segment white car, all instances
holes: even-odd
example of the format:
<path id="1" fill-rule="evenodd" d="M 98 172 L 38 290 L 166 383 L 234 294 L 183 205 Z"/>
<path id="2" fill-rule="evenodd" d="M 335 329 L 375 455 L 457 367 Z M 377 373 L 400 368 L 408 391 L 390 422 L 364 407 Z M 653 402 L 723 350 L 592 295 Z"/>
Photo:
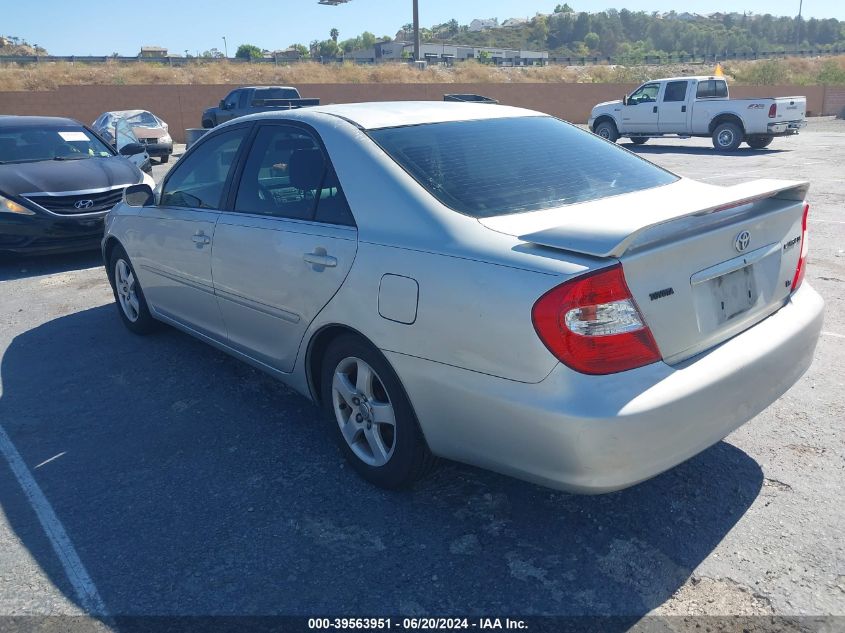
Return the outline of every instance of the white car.
<path id="1" fill-rule="evenodd" d="M 730 99 L 726 80 L 722 77 L 704 77 L 678 77 L 646 82 L 622 100 L 600 103 L 593 108 L 588 124 L 590 129 L 604 138 L 615 141 L 621 137 L 628 137 L 636 144 L 645 143 L 649 138 L 673 136 L 684 138 L 693 137 L 711 137 L 715 149 L 734 152 L 744 140 L 753 149 L 766 148 L 775 137 L 796 134 L 805 124 L 806 98 L 802 96 L 775 98 Z"/>
<path id="2" fill-rule="evenodd" d="M 189 149 L 154 192 L 144 185 L 133 186 L 109 216 L 102 248 L 121 319 L 132 332 L 149 333 L 157 321 L 168 323 L 274 375 L 323 407 L 333 433 L 355 469 L 370 482 L 389 487 L 405 486 L 423 474 L 439 456 L 482 466 L 554 487 L 583 492 L 612 491 L 646 479 L 705 449 L 763 410 L 792 385 L 809 366 L 822 323 L 823 301 L 803 279 L 807 252 L 807 182 L 761 181 L 726 188 L 683 179 L 577 127 L 537 112 L 495 105 L 433 102 L 404 102 L 324 106 L 241 117 L 211 130 Z"/>

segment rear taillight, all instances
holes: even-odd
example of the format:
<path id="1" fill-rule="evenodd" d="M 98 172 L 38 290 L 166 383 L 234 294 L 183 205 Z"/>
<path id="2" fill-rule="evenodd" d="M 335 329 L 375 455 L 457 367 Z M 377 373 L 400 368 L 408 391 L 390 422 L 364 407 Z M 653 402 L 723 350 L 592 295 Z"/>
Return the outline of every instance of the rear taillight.
<path id="1" fill-rule="evenodd" d="M 777 112 L 777 103 L 772 103 L 769 109 L 768 116 L 770 118 L 776 118 Z"/>
<path id="2" fill-rule="evenodd" d="M 628 370 L 658 361 L 661 357 L 654 339 L 643 319 L 626 284 L 621 265 L 617 265 L 581 276 L 555 287 L 540 298 L 532 308 L 532 321 L 539 338 L 559 360 L 577 371 L 588 374 L 608 374 Z"/>
<path id="3" fill-rule="evenodd" d="M 801 240 L 801 248 L 798 262 L 791 286 L 791 291 L 794 292 L 800 285 L 804 279 L 806 267 L 806 257 L 808 252 L 807 235 L 807 224 L 809 209 L 809 205 L 805 204 L 803 210 Z"/>

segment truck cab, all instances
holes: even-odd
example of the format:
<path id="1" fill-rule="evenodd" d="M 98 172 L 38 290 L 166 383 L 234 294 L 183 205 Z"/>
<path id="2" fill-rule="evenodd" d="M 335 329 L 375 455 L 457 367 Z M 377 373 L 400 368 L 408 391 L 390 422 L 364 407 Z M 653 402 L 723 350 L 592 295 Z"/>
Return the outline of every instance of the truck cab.
<path id="1" fill-rule="evenodd" d="M 319 99 L 303 99 L 296 88 L 287 86 L 256 86 L 252 87 L 240 87 L 231 91 L 216 107 L 206 109 L 202 116 L 202 128 L 210 128 L 235 118 L 260 112 L 319 105 Z"/>
<path id="2" fill-rule="evenodd" d="M 615 141 L 621 137 L 628 137 L 636 144 L 642 144 L 650 138 L 666 136 L 689 137 L 712 137 L 716 149 L 733 152 L 744 140 L 753 148 L 765 148 L 774 137 L 797 133 L 804 124 L 806 97 L 731 99 L 726 78 L 719 76 L 669 78 L 646 82 L 621 100 L 602 103 L 594 107 L 589 122 L 590 129 L 604 138 Z"/>

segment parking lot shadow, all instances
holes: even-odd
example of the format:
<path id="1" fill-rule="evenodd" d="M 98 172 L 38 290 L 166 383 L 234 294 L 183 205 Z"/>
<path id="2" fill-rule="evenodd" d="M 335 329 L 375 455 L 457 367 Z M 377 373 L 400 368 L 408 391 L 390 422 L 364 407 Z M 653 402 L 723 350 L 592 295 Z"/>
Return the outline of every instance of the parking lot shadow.
<path id="1" fill-rule="evenodd" d="M 102 265 L 102 254 L 97 250 L 61 254 L 21 255 L 0 253 L 0 281 L 5 281 L 58 273 L 89 268 Z"/>
<path id="2" fill-rule="evenodd" d="M 385 492 L 361 482 L 345 464 L 316 408 L 263 374 L 169 328 L 143 339 L 126 332 L 109 304 L 54 320 L 14 338 L 1 360 L 0 420 L 57 514 L 112 615 L 470 615 L 620 615 L 619 630 L 669 599 L 739 520 L 762 489 L 762 470 L 748 455 L 724 441 L 670 472 L 625 491 L 601 496 L 572 496 L 465 466 L 449 463 L 409 492 Z M 16 534 L 56 587 L 77 600 L 51 548 L 13 479 L 0 490 L 0 502 Z"/>
<path id="3" fill-rule="evenodd" d="M 718 152 L 715 148 L 710 147 L 672 145 L 662 145 L 650 142 L 643 145 L 621 142 L 620 145 L 626 149 L 639 154 L 666 154 L 664 153 L 709 156 L 742 157 L 757 157 L 790 151 L 785 149 L 753 149 L 749 147 L 741 147 L 734 151 L 729 153 Z"/>

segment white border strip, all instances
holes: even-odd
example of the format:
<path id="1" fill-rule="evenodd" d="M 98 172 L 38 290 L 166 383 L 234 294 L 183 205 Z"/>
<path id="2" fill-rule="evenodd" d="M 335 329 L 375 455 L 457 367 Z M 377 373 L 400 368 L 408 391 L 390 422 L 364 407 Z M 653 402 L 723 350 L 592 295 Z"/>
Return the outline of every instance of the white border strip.
<path id="1" fill-rule="evenodd" d="M 845 339 L 845 335 L 833 332 L 827 331 L 822 331 L 821 334 L 823 335 L 830 336 L 838 338 L 842 338 Z"/>
<path id="2" fill-rule="evenodd" d="M 77 595 L 81 607 L 90 615 L 107 616 L 106 606 L 59 519 L 3 427 L 0 424 L 0 452 L 5 458 L 39 520 L 43 529 L 62 565 L 67 576 Z"/>

